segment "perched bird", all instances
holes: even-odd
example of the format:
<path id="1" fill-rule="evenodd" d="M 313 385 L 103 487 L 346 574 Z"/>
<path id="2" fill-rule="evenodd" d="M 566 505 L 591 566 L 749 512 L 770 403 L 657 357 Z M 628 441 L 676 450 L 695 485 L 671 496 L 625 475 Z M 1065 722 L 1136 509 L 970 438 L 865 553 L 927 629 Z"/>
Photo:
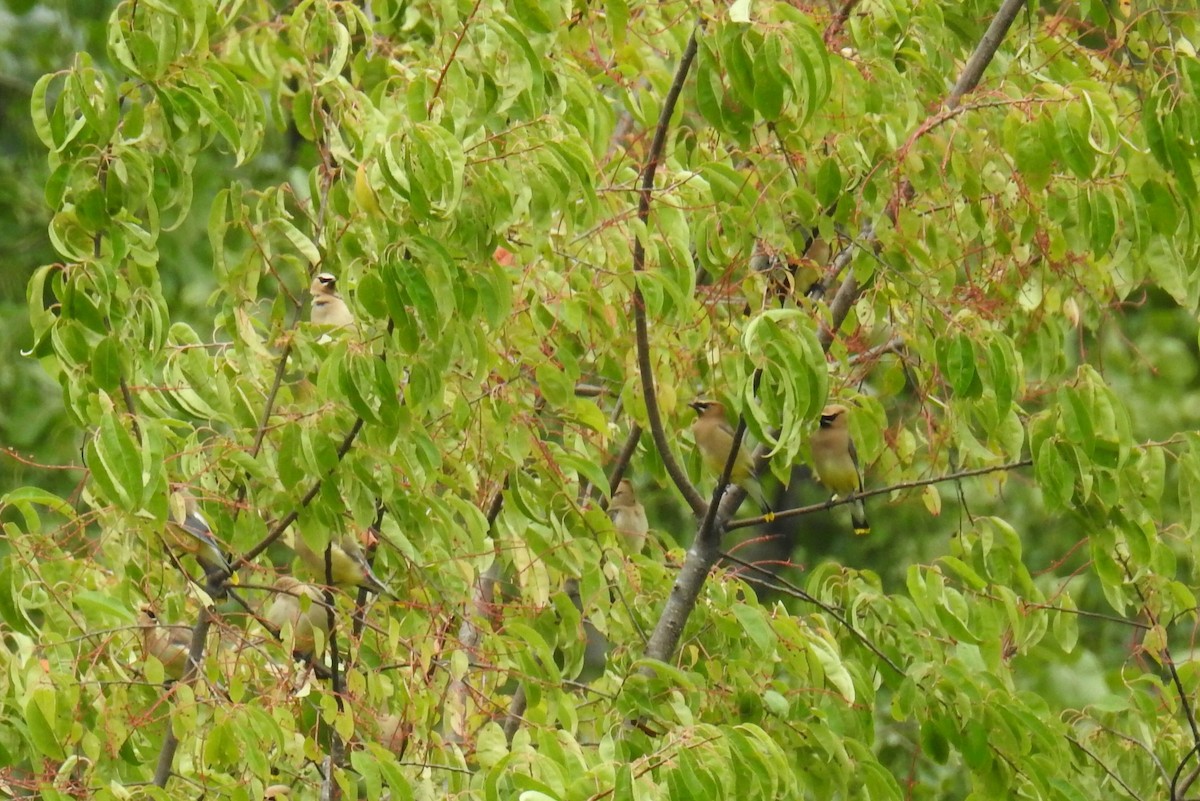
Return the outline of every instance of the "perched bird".
<path id="1" fill-rule="evenodd" d="M 344 536 L 331 542 L 329 576 L 326 570 L 325 553 L 312 550 L 300 537 L 293 537 L 293 548 L 297 555 L 317 580 L 323 582 L 332 577 L 332 584 L 340 588 L 347 589 L 360 587 L 380 595 L 395 598 L 394 594 L 373 572 L 362 551 L 360 546 L 353 536 Z"/>
<path id="2" fill-rule="evenodd" d="M 274 584 L 274 597 L 266 611 L 265 618 L 276 632 L 281 632 L 290 625 L 293 635 L 294 650 L 305 653 L 314 653 L 319 657 L 323 652 L 328 640 L 329 628 L 329 618 L 322 593 L 316 586 L 302 582 L 290 576 L 282 576 Z M 304 596 L 310 600 L 306 610 L 303 600 Z M 315 631 L 323 632 L 318 642 Z"/>
<path id="3" fill-rule="evenodd" d="M 209 575 L 219 570 L 229 575 L 231 570 L 219 543 L 214 536 L 208 523 L 200 513 L 195 499 L 184 488 L 177 488 L 170 494 L 168 521 L 164 530 L 164 539 L 173 550 L 192 555 L 205 571 Z"/>
<path id="4" fill-rule="evenodd" d="M 182 678 L 187 664 L 192 632 L 185 626 L 167 626 L 161 625 L 153 609 L 144 605 L 139 611 L 137 619 L 141 629 L 140 633 L 144 657 L 154 656 L 163 666 L 165 675 L 171 679 L 178 680 Z"/>
<path id="5" fill-rule="evenodd" d="M 608 507 L 608 513 L 616 529 L 624 538 L 630 553 L 640 553 L 644 546 L 648 530 L 648 523 L 644 507 L 637 499 L 630 479 L 621 479 Z"/>
<path id="6" fill-rule="evenodd" d="M 355 318 L 337 290 L 337 277 L 330 273 L 322 272 L 315 276 L 310 286 L 310 292 L 312 296 L 311 315 L 311 322 L 318 325 L 339 328 L 352 326 Z"/>
<path id="7" fill-rule="evenodd" d="M 814 470 L 819 481 L 838 495 L 847 495 L 862 491 L 862 479 L 859 471 L 856 450 L 848 430 L 848 416 L 846 407 L 836 404 L 825 407 L 820 416 L 818 428 L 811 440 L 811 447 Z M 858 499 L 851 505 L 853 532 L 859 536 L 871 533 L 862 499 Z"/>
<path id="8" fill-rule="evenodd" d="M 691 427 L 692 433 L 707 468 L 718 476 L 722 474 L 733 444 L 735 432 L 726 419 L 724 406 L 717 401 L 701 399 L 688 404 L 699 415 Z M 770 511 L 761 487 L 754 476 L 753 461 L 748 443 L 743 438 L 729 479 L 752 495 L 766 513 Z"/>

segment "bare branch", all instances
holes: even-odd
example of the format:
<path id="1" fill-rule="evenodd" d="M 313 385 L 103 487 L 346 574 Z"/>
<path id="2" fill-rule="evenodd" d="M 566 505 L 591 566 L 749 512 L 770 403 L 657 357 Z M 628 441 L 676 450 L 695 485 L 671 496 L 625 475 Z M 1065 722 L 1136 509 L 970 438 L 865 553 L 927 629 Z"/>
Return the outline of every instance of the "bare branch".
<path id="1" fill-rule="evenodd" d="M 649 427 L 666 470 L 690 507 L 696 515 L 704 514 L 707 507 L 703 498 L 692 484 L 674 456 L 661 419 L 653 373 L 644 298 L 635 275 L 645 270 L 645 245 L 641 237 L 634 236 L 633 267 L 635 278 L 632 302 L 635 326 L 638 362 Z M 638 219 L 644 224 L 648 221 L 655 176 L 666 140 L 670 119 L 697 52 L 697 30 L 694 29 L 677 68 L 674 80 L 666 96 L 652 143 L 642 173 L 642 182 L 639 194 Z"/>
<path id="2" fill-rule="evenodd" d="M 1014 470 L 1032 465 L 1032 459 L 1026 458 L 1015 462 L 966 470 L 946 475 L 898 483 L 885 487 L 874 488 L 842 497 L 832 498 L 824 502 L 776 512 L 771 515 L 743 519 L 731 522 L 726 525 L 726 531 L 758 525 L 775 520 L 812 514 L 870 497 L 907 489 L 915 488 L 998 472 Z"/>
<path id="3" fill-rule="evenodd" d="M 950 108 L 956 107 L 964 96 L 976 87 L 984 72 L 993 59 L 998 48 L 1003 41 L 1019 10 L 1025 4 L 1025 0 L 1005 0 L 976 49 L 970 58 L 946 102 Z"/>
<path id="4" fill-rule="evenodd" d="M 189 687 L 195 685 L 203 659 L 208 631 L 214 619 L 212 612 L 204 606 L 193 630 L 184 672 L 180 681 Z M 165 788 L 171 774 L 174 757 L 178 747 L 178 739 L 175 734 L 173 726 L 169 721 L 157 761 L 153 782 L 156 787 Z"/>
<path id="5" fill-rule="evenodd" d="M 1133 798 L 1142 801 L 1141 797 L 1100 759 L 1080 742 L 1076 739 L 1068 735 L 1067 738 L 1069 742 L 1095 762 L 1107 774 L 1118 784 Z"/>

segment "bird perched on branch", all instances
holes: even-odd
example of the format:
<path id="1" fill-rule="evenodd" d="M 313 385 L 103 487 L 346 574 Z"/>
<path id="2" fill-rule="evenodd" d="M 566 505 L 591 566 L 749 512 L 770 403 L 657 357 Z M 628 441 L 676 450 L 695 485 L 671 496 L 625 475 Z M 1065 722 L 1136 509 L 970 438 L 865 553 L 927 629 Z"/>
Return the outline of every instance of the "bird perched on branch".
<path id="1" fill-rule="evenodd" d="M 330 542 L 330 566 L 327 572 L 324 551 L 318 552 L 309 547 L 301 537 L 293 537 L 293 548 L 300 559 L 317 580 L 322 582 L 331 580 L 333 585 L 343 589 L 362 588 L 374 593 L 395 599 L 394 593 L 375 575 L 354 536 L 343 536 Z"/>
<path id="2" fill-rule="evenodd" d="M 209 576 L 220 570 L 227 576 L 232 572 L 220 544 L 216 539 L 208 523 L 200 513 L 195 499 L 186 489 L 177 488 L 170 494 L 168 521 L 164 529 L 164 539 L 172 550 L 192 555 Z"/>
<path id="3" fill-rule="evenodd" d="M 191 630 L 185 626 L 169 626 L 161 625 L 154 610 L 148 606 L 143 606 L 139 611 L 137 619 L 140 630 L 143 657 L 152 656 L 162 664 L 165 675 L 174 681 L 182 678 L 187 664 L 191 638 Z"/>
<path id="4" fill-rule="evenodd" d="M 281 633 L 289 625 L 293 633 L 294 651 L 319 655 L 323 653 L 328 640 L 329 628 L 329 616 L 321 590 L 313 585 L 302 582 L 290 576 L 281 576 L 273 586 L 275 594 L 266 611 L 265 618 L 277 633 Z M 315 631 L 319 631 L 323 634 L 318 640 Z M 308 598 L 307 604 L 303 599 Z"/>
<path id="5" fill-rule="evenodd" d="M 351 326 L 354 322 L 354 317 L 337 289 L 337 277 L 330 273 L 322 272 L 315 276 L 310 286 L 310 292 L 312 296 L 311 315 L 311 322 L 318 325 L 339 328 Z"/>
<path id="6" fill-rule="evenodd" d="M 820 416 L 818 428 L 811 440 L 813 466 L 818 480 L 838 496 L 843 496 L 862 491 L 862 478 L 859 470 L 856 450 L 848 428 L 848 409 L 844 406 L 835 404 L 825 407 Z M 865 535 L 871 533 L 862 499 L 856 499 L 851 506 L 852 525 L 855 535 Z"/>
<path id="7" fill-rule="evenodd" d="M 648 523 L 644 507 L 637 499 L 632 483 L 629 479 L 622 479 L 613 494 L 608 509 L 608 513 L 618 533 L 622 535 L 623 541 L 628 547 L 630 553 L 640 553 L 644 547 L 648 530 Z"/>
<path id="8" fill-rule="evenodd" d="M 718 476 L 722 474 L 733 445 L 735 431 L 726 419 L 724 405 L 715 400 L 699 399 L 688 405 L 699 415 L 690 428 L 707 468 Z M 738 451 L 729 479 L 752 495 L 766 514 L 770 511 L 761 487 L 754 474 L 754 466 L 749 444 L 743 439 Z"/>

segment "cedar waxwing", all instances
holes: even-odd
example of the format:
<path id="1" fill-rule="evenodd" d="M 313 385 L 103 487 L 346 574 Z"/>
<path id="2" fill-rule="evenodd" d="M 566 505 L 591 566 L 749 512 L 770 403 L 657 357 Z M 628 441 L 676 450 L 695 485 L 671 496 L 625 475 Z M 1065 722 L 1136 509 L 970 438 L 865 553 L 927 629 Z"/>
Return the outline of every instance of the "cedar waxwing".
<path id="1" fill-rule="evenodd" d="M 330 570 L 333 585 L 343 589 L 360 587 L 380 595 L 396 598 L 389 588 L 374 574 L 354 536 L 344 536 L 337 540 L 331 541 L 330 560 Z M 315 552 L 298 536 L 293 538 L 293 548 L 297 555 L 317 580 L 323 582 L 328 580 L 324 552 Z"/>
<path id="2" fill-rule="evenodd" d="M 622 535 L 630 553 L 640 553 L 644 546 L 648 530 L 648 523 L 644 507 L 637 499 L 631 481 L 627 479 L 621 479 L 608 507 L 608 513 L 618 533 Z"/>
<path id="3" fill-rule="evenodd" d="M 848 495 L 862 490 L 862 481 L 858 466 L 856 450 L 848 429 L 848 417 L 846 407 L 837 404 L 825 407 L 820 416 L 818 428 L 811 440 L 813 465 L 817 478 L 837 495 Z M 859 536 L 871 533 L 862 499 L 858 499 L 851 506 L 853 532 Z"/>
<path id="4" fill-rule="evenodd" d="M 726 419 L 724 406 L 717 401 L 700 399 L 688 404 L 699 415 L 690 428 L 708 470 L 720 476 L 728 460 L 735 432 Z M 753 473 L 753 462 L 749 445 L 743 438 L 729 479 L 753 496 L 765 512 L 770 511 L 765 496 Z"/>
<path id="5" fill-rule="evenodd" d="M 199 513 L 196 501 L 185 489 L 177 488 L 170 494 L 168 521 L 164 530 L 164 538 L 170 547 L 174 550 L 192 555 L 208 575 L 220 570 L 229 576 L 231 569 L 205 518 Z"/>
<path id="6" fill-rule="evenodd" d="M 302 582 L 290 576 L 282 576 L 274 584 L 275 595 L 266 611 L 265 618 L 278 633 L 290 625 L 293 632 L 294 651 L 321 655 L 328 641 L 329 620 L 322 592 L 316 586 Z M 318 642 L 313 630 L 318 630 L 324 634 Z M 306 595 L 310 602 L 306 610 L 302 599 Z"/>
<path id="7" fill-rule="evenodd" d="M 337 290 L 337 277 L 330 273 L 322 272 L 315 276 L 310 286 L 310 294 L 312 295 L 311 320 L 314 324 L 336 328 L 341 328 L 353 325 L 355 319 Z"/>
<path id="8" fill-rule="evenodd" d="M 141 630 L 142 651 L 144 656 L 152 656 L 163 665 L 165 675 L 171 679 L 178 680 L 183 676 L 190 651 L 191 631 L 188 626 L 168 626 L 160 625 L 156 614 L 150 607 L 145 606 L 140 609 L 137 619 Z"/>

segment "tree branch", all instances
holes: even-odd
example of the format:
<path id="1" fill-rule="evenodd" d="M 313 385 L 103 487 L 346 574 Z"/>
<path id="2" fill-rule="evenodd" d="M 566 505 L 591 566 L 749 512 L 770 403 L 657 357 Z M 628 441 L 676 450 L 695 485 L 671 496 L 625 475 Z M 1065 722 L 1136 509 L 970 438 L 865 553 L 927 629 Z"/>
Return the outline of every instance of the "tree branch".
<path id="1" fill-rule="evenodd" d="M 608 476 L 610 488 L 615 488 L 622 479 L 640 440 L 642 429 L 637 423 L 632 423 L 627 437 L 613 464 Z M 602 508 L 608 508 L 605 500 L 602 504 Z"/>
<path id="2" fill-rule="evenodd" d="M 458 636 L 460 648 L 472 656 L 482 637 L 482 631 L 475 621 L 474 614 L 488 615 L 489 607 L 494 603 L 495 587 L 501 576 L 502 568 L 497 545 L 496 556 L 488 567 L 475 581 L 471 600 L 464 610 Z M 464 678 L 452 679 L 446 692 L 458 701 L 454 708 L 461 712 L 463 719 L 450 721 L 450 733 L 452 738 L 463 739 L 466 731 L 466 712 L 469 689 Z M 504 481 L 489 505 L 486 514 L 489 534 L 493 531 L 497 519 L 503 507 L 503 492 L 508 486 L 510 478 L 506 475 Z"/>
<path id="3" fill-rule="evenodd" d="M 905 671 L 889 657 L 864 634 L 851 624 L 845 616 L 835 608 L 824 603 L 802 589 L 795 586 L 778 575 L 758 565 L 745 561 L 726 553 L 722 553 L 721 558 L 757 572 L 769 578 L 769 582 L 755 579 L 753 582 L 814 605 L 832 617 L 848 631 L 856 639 L 901 677 L 906 675 Z"/>
<path id="4" fill-rule="evenodd" d="M 235 560 L 231 566 L 231 570 L 236 570 L 255 558 L 279 538 L 298 517 L 300 509 L 306 508 L 318 494 L 325 480 L 332 472 L 317 480 L 302 499 L 299 508 L 291 511 L 280 520 L 263 539 L 243 555 Z M 364 424 L 363 418 L 357 418 L 336 453 L 338 465 L 349 451 Z"/>
<path id="5" fill-rule="evenodd" d="M 975 89 L 984 72 L 993 59 L 998 48 L 1003 41 L 1019 10 L 1025 4 L 1025 0 L 1005 0 L 976 49 L 970 58 L 946 102 L 947 107 L 955 108 L 964 96 Z"/>
<path id="6" fill-rule="evenodd" d="M 741 519 L 728 523 L 725 528 L 731 530 L 759 525 L 774 520 L 803 516 L 828 510 L 834 507 L 854 502 L 858 500 L 902 490 L 915 488 L 998 472 L 1018 469 L 1032 465 L 1032 459 L 1026 458 L 1015 462 L 966 470 L 946 475 L 898 483 L 893 485 L 866 490 L 843 497 L 833 498 L 823 502 L 773 513 L 772 515 Z"/>
<path id="7" fill-rule="evenodd" d="M 1067 738 L 1069 742 L 1099 765 L 1101 769 L 1123 788 L 1132 798 L 1142 801 L 1140 796 L 1101 760 L 1074 737 L 1068 735 Z"/>
<path id="8" fill-rule="evenodd" d="M 720 534 L 729 527 L 723 522 L 730 520 L 747 495 L 742 487 L 734 487 L 720 499 L 717 515 L 704 537 L 697 536 L 688 552 L 646 649 L 646 656 L 664 662 L 669 661 L 706 578 L 719 553 L 712 541 L 720 539 Z M 697 514 L 704 514 L 707 521 L 709 510 L 696 503 L 698 495 L 680 471 L 681 482 L 671 468 L 678 470 L 678 464 L 668 458 L 670 453 L 654 401 L 653 381 L 650 371 L 649 347 L 641 295 L 635 285 L 635 322 L 637 326 L 639 358 L 651 430 L 669 472 Z M 851 274 L 842 284 L 830 305 L 830 321 L 817 335 L 826 353 L 861 292 L 856 280 Z M 986 36 L 970 62 L 982 72 L 1000 42 L 984 47 L 991 39 Z M 825 278 L 835 277 L 851 262 L 852 244 L 840 251 Z M 872 246 L 876 242 L 874 222 L 863 225 L 860 246 Z M 767 449 L 760 445 L 754 453 L 755 473 L 760 473 L 767 461 Z M 641 271 L 644 260 L 644 250 L 637 239 L 634 251 L 634 272 Z M 900 202 L 909 196 L 902 189 L 886 213 L 890 218 L 898 212 Z M 642 206 L 648 207 L 649 191 L 644 183 L 639 215 L 643 221 Z M 655 142 L 665 137 L 665 117 L 660 123 Z M 689 52 L 695 55 L 696 35 L 695 29 L 689 44 Z M 995 20 L 989 34 L 995 29 L 1006 31 L 1011 20 L 1000 29 Z M 964 87 L 974 86 L 968 80 L 960 79 L 959 84 Z M 682 85 L 682 74 L 676 74 L 676 85 Z M 651 160 L 647 169 L 651 176 L 655 162 Z M 685 487 L 692 490 L 696 497 L 690 496 Z M 1005 7 L 1010 5 L 1016 0 L 1006 0 Z M 739 429 L 746 425 L 740 418 Z M 715 496 L 725 490 L 720 486 Z"/>
<path id="9" fill-rule="evenodd" d="M 633 268 L 635 279 L 632 300 L 637 348 L 637 357 L 649 427 L 665 468 L 687 503 L 698 516 L 705 513 L 706 506 L 704 499 L 692 484 L 674 456 L 661 418 L 654 381 L 644 297 L 637 281 L 637 274 L 645 271 L 645 246 L 641 237 L 635 235 L 633 249 Z M 642 184 L 639 192 L 638 219 L 644 224 L 648 221 L 655 175 L 665 144 L 669 122 L 697 52 L 697 27 L 692 32 L 679 64 L 672 84 L 666 96 L 652 143 L 642 173 Z"/>
<path id="10" fill-rule="evenodd" d="M 181 678 L 183 684 L 190 687 L 195 685 L 203 659 L 208 631 L 214 619 L 212 612 L 204 606 L 193 630 L 184 672 Z M 173 724 L 168 720 L 166 733 L 159 754 L 152 784 L 164 789 L 171 774 L 173 761 L 179 742 L 175 734 Z"/>

